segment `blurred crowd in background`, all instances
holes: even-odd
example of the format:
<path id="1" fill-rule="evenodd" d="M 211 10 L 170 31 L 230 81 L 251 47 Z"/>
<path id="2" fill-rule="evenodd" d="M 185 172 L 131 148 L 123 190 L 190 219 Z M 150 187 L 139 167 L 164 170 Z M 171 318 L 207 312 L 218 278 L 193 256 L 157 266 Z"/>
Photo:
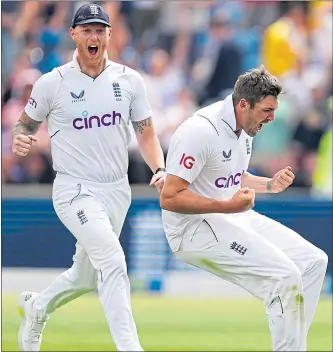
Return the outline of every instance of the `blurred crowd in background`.
<path id="1" fill-rule="evenodd" d="M 110 59 L 136 69 L 143 75 L 147 88 L 148 98 L 152 108 L 154 123 L 165 154 L 167 154 L 170 138 L 179 124 L 186 119 L 197 109 L 221 99 L 230 93 L 239 74 L 262 64 L 282 81 L 283 89 L 274 123 L 267 125 L 254 140 L 251 171 L 257 175 L 270 176 L 289 164 L 297 175 L 293 186 L 305 188 L 314 195 L 332 197 L 332 121 L 333 107 L 332 66 L 332 1 L 231 1 L 221 2 L 205 0 L 201 1 L 128 1 L 108 2 L 98 1 L 108 12 L 112 23 L 113 34 L 108 53 Z M 75 1 L 58 2 L 52 1 L 2 1 L 2 68 L 1 72 L 2 92 L 2 183 L 51 183 L 54 178 L 46 122 L 37 134 L 39 141 L 26 158 L 15 158 L 11 152 L 11 128 L 20 115 L 30 95 L 32 85 L 41 75 L 71 60 L 75 47 L 68 34 L 72 17 L 77 8 L 87 2 Z M 131 183 L 148 183 L 152 174 L 139 155 L 135 138 L 131 138 L 129 175 Z"/>

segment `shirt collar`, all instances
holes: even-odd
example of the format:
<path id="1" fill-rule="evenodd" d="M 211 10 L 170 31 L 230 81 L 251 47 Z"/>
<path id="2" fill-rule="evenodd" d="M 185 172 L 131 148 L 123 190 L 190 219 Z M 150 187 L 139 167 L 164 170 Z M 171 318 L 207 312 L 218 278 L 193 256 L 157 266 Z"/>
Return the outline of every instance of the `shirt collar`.
<path id="1" fill-rule="evenodd" d="M 222 122 L 230 127 L 231 131 L 235 132 L 236 130 L 236 119 L 233 102 L 232 95 L 232 93 L 225 98 L 224 103 L 221 110 L 221 118 Z"/>
<path id="2" fill-rule="evenodd" d="M 71 66 L 71 67 L 76 69 L 80 71 L 81 71 L 81 69 L 77 59 L 78 53 L 77 49 L 75 49 L 73 56 L 73 60 Z M 105 50 L 104 56 L 105 60 L 105 64 L 104 69 L 109 65 L 109 61 L 107 52 Z"/>

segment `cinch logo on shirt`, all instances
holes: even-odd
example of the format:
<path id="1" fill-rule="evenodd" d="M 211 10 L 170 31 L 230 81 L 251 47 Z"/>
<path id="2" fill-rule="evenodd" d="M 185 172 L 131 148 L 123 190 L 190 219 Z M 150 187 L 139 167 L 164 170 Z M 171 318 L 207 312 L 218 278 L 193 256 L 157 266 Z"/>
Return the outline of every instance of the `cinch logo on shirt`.
<path id="1" fill-rule="evenodd" d="M 234 175 L 235 174 L 231 174 L 227 177 L 221 177 L 217 179 L 216 178 L 215 185 L 216 187 L 221 188 L 227 188 L 231 187 L 240 183 L 243 175 L 244 173 L 244 169 L 241 174 L 240 172 L 239 172 Z"/>
<path id="2" fill-rule="evenodd" d="M 78 130 L 85 129 L 90 129 L 98 127 L 109 126 L 122 123 L 121 122 L 121 114 L 115 111 L 114 110 L 112 114 L 104 114 L 102 117 L 95 115 L 88 117 L 88 113 L 89 112 L 85 111 L 82 114 L 83 118 L 75 118 L 73 121 L 73 127 Z"/>

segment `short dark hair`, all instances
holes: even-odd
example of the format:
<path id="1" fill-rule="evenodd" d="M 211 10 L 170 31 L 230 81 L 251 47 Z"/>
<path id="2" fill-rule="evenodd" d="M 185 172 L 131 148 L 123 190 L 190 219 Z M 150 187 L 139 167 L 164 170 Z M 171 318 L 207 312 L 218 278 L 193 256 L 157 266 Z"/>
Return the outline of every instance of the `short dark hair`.
<path id="1" fill-rule="evenodd" d="M 252 69 L 243 74 L 239 76 L 235 84 L 234 89 L 232 94 L 234 102 L 238 103 L 241 99 L 245 99 L 249 103 L 252 109 L 259 102 L 263 99 L 268 96 L 273 96 L 277 98 L 282 90 L 282 86 L 278 79 L 274 76 L 269 73 L 263 65 L 258 68 Z"/>

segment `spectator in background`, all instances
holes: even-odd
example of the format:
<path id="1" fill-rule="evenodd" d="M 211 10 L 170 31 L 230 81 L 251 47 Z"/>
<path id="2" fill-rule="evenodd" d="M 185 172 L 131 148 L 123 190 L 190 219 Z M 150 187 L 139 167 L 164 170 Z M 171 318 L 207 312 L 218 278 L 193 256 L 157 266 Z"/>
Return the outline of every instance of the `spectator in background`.
<path id="1" fill-rule="evenodd" d="M 221 13 L 229 19 L 233 34 L 233 40 L 238 47 L 242 54 L 242 65 L 241 72 L 244 72 L 253 68 L 260 66 L 260 50 L 261 46 L 260 37 L 260 27 L 258 21 L 256 25 L 249 25 L 249 20 L 247 12 L 245 12 L 252 8 L 252 2 L 232 1 L 228 1 L 224 2 L 218 2 L 211 8 L 212 17 Z M 265 8 L 261 1 L 261 6 L 254 6 L 257 12 Z"/>
<path id="2" fill-rule="evenodd" d="M 11 130 L 13 125 L 17 120 L 17 116 L 20 116 L 24 109 L 27 103 L 30 96 L 33 85 L 41 75 L 41 74 L 38 70 L 31 68 L 18 69 L 17 74 L 12 75 L 11 82 L 11 97 L 7 103 L 4 107 L 2 113 L 2 128 L 5 133 L 9 132 L 9 137 L 11 141 Z M 10 147 L 10 153 L 11 151 L 11 145 Z"/>
<path id="3" fill-rule="evenodd" d="M 295 67 L 283 75 L 280 82 L 283 82 L 284 90 L 286 94 L 286 99 L 291 102 L 289 114 L 292 116 L 293 124 L 294 124 L 301 119 L 308 113 L 306 112 L 313 110 L 315 102 L 314 101 L 313 91 L 318 83 L 318 79 L 316 82 L 311 79 L 310 80 L 308 68 L 302 60 L 298 60 L 295 64 Z M 299 89 L 300 86 L 303 89 Z"/>
<path id="4" fill-rule="evenodd" d="M 194 84 L 197 89 L 197 102 L 199 106 L 203 105 L 207 105 L 217 100 L 222 99 L 233 89 L 233 85 L 237 78 L 241 74 L 242 66 L 242 58 L 240 50 L 232 40 L 232 34 L 229 19 L 225 17 L 222 13 L 216 13 L 211 21 L 208 41 L 204 50 L 202 57 L 195 66 L 193 72 Z"/>
<path id="5" fill-rule="evenodd" d="M 47 126 L 44 122 L 36 135 L 39 140 L 39 144 L 34 148 L 30 158 L 23 160 L 12 155 L 12 127 L 24 109 L 29 99 L 33 85 L 41 75 L 41 72 L 32 68 L 19 69 L 11 78 L 12 88 L 12 94 L 10 99 L 3 109 L 1 122 L 2 126 L 2 154 L 4 162 L 4 169 L 2 175 L 2 181 L 8 183 L 18 182 L 23 183 L 52 183 L 54 177 L 49 155 L 50 151 L 50 142 L 47 131 Z M 16 67 L 19 68 L 20 66 L 17 62 Z"/>
<path id="6" fill-rule="evenodd" d="M 146 72 L 141 72 L 146 84 L 147 94 L 154 118 L 155 130 L 159 139 L 168 140 L 169 136 L 164 136 L 165 133 L 169 134 L 169 125 L 172 124 L 171 129 L 182 121 L 182 116 L 174 116 L 171 122 L 167 120 L 167 111 L 178 104 L 180 94 L 186 85 L 185 74 L 184 74 L 189 45 L 189 37 L 188 26 L 189 20 L 184 12 L 181 29 L 176 38 L 173 49 L 171 54 L 162 49 L 153 49 L 149 54 Z M 129 153 L 130 162 L 129 167 L 129 178 L 130 182 L 137 183 L 149 182 L 151 177 L 150 172 L 143 160 L 136 146 L 136 139 L 132 137 L 132 142 Z M 164 149 L 162 145 L 165 154 L 168 148 L 164 143 Z"/>
<path id="7" fill-rule="evenodd" d="M 268 1 L 262 0 L 256 0 L 252 1 L 243 1 L 244 10 L 246 27 L 251 28 L 259 25 L 262 29 L 266 28 L 270 25 L 279 17 L 280 11 L 280 6 L 281 0 L 272 0 Z"/>
<path id="8" fill-rule="evenodd" d="M 311 186 L 311 172 L 316 168 L 318 148 L 320 148 L 322 135 L 330 126 L 331 113 L 327 111 L 326 98 L 332 94 L 332 2 L 328 1 L 223 1 L 200 0 L 196 1 L 150 1 L 144 2 L 100 1 L 110 16 L 113 28 L 113 39 L 108 50 L 110 59 L 124 64 L 141 72 L 146 82 L 157 131 L 165 154 L 168 149 L 170 134 L 185 117 L 198 107 L 223 98 L 238 74 L 262 63 L 274 74 L 279 73 L 285 92 L 281 97 L 274 124 L 265 128 L 254 142 L 251 166 L 258 175 L 269 175 L 280 165 L 291 164 L 297 175 L 294 185 Z M 71 61 L 74 49 L 72 40 L 63 34 L 75 11 L 84 1 L 55 2 L 51 1 L 4 1 L 2 7 L 2 157 L 6 158 L 3 182 L 42 182 L 50 176 L 40 176 L 48 169 L 49 141 L 44 123 L 38 133 L 39 143 L 35 150 L 41 156 L 34 158 L 31 166 L 7 157 L 11 147 L 7 137 L 12 121 L 17 119 L 23 100 L 28 98 L 29 82 L 32 72 L 47 71 L 59 63 Z M 139 156 L 134 137 L 130 149 L 130 164 L 129 177 L 131 183 L 149 182 L 150 172 Z M 312 157 L 307 156 L 310 147 Z M 42 149 L 48 151 L 44 155 Z"/>
<path id="9" fill-rule="evenodd" d="M 15 58 L 11 64 L 12 69 L 7 74 L 7 78 L 3 83 L 4 85 L 2 95 L 3 93 L 3 99 L 2 103 L 6 104 L 10 101 L 11 97 L 15 95 L 16 85 L 20 85 L 21 80 L 24 81 L 24 78 L 21 76 L 22 72 L 26 72 L 33 68 L 29 56 L 29 49 L 23 47 Z"/>
<path id="10" fill-rule="evenodd" d="M 17 19 L 17 15 L 20 10 L 20 5 L 23 3 L 19 1 L 2 1 L 1 16 L 1 33 L 2 41 L 1 45 L 2 61 L 2 67 L 1 71 L 2 81 L 7 79 L 12 69 L 12 65 L 21 45 L 21 41 L 17 36 L 17 34 L 14 29 L 14 25 Z"/>
<path id="11" fill-rule="evenodd" d="M 18 1 L 3 1 L 2 4 L 2 60 L 3 60 L 1 73 L 4 79 L 8 78 L 8 76 L 13 69 L 13 64 L 16 60 L 19 54 L 24 48 L 25 44 L 29 42 L 30 34 L 35 28 L 36 23 L 34 20 L 37 15 L 41 5 L 41 3 L 37 1 L 22 2 Z"/>
<path id="12" fill-rule="evenodd" d="M 332 144 L 333 132 L 332 128 L 324 133 L 320 141 L 318 153 L 318 160 L 315 171 L 313 177 L 312 195 L 317 196 L 324 197 L 332 200 L 332 191 L 333 193 L 332 184 L 332 149 L 333 145 Z"/>
<path id="13" fill-rule="evenodd" d="M 130 1 L 125 7 L 124 2 L 104 2 L 103 5 L 110 18 L 113 28 L 117 30 L 112 31 L 112 41 L 109 42 L 108 55 L 111 60 L 128 66 L 140 71 L 141 59 L 135 46 L 135 37 L 131 26 L 132 24 L 127 16 L 131 16 L 133 12 L 133 5 Z"/>
<path id="14" fill-rule="evenodd" d="M 188 11 L 182 9 L 181 17 L 182 23 L 175 39 L 174 44 L 170 53 L 163 49 L 155 48 L 150 51 L 146 63 L 146 72 L 141 73 L 146 83 L 147 94 L 154 116 L 154 122 L 156 126 L 156 130 L 159 137 L 161 130 L 159 126 L 165 126 L 165 118 L 166 111 L 179 103 L 179 96 L 186 86 L 187 82 L 186 72 L 187 70 L 188 57 L 190 46 L 190 19 Z"/>
<path id="15" fill-rule="evenodd" d="M 312 1 L 310 5 L 310 38 L 311 42 L 310 53 L 310 60 L 311 64 L 321 71 L 324 71 L 324 75 L 327 74 L 327 69 L 329 69 L 332 64 L 332 45 L 328 45 L 328 43 L 332 43 L 333 39 L 333 35 L 332 20 L 333 15 L 332 11 L 333 9 L 333 5 L 332 1 Z"/>
<path id="16" fill-rule="evenodd" d="M 163 114 L 163 110 L 175 103 L 177 97 L 179 93 L 185 85 L 185 79 L 180 67 L 179 67 L 172 62 L 172 58 L 164 49 L 155 49 L 149 54 L 147 73 L 143 73 L 143 76 L 146 83 L 148 97 L 155 117 L 155 114 Z"/>
<path id="17" fill-rule="evenodd" d="M 140 42 L 141 38 L 148 36 L 153 33 L 159 19 L 161 3 L 156 1 L 144 0 L 146 1 L 132 1 L 132 10 L 130 16 L 130 20 L 133 30 L 133 35 L 136 42 Z"/>
<path id="18" fill-rule="evenodd" d="M 47 5 L 43 10 L 42 16 L 45 18 L 45 25 L 40 33 L 39 42 L 41 46 L 42 50 L 42 54 L 40 58 L 36 58 L 37 60 L 36 64 L 38 68 L 42 74 L 52 71 L 53 68 L 59 66 L 64 62 L 61 54 L 59 48 L 61 44 L 64 39 L 66 33 L 64 28 L 66 28 L 65 23 L 67 16 L 69 8 L 69 4 L 66 2 L 62 3 L 52 3 Z"/>
<path id="19" fill-rule="evenodd" d="M 107 51 L 110 59 L 115 62 L 126 64 L 123 55 L 126 49 L 131 48 L 133 39 L 132 37 L 132 33 L 124 16 L 121 12 L 121 2 L 106 2 L 104 6 L 106 11 L 109 15 L 112 26 L 115 30 L 112 31 L 112 41 L 110 41 L 109 46 Z"/>
<path id="20" fill-rule="evenodd" d="M 281 1 L 281 5 L 283 16 L 267 28 L 264 34 L 262 46 L 262 59 L 263 63 L 269 72 L 279 78 L 290 71 L 296 69 L 297 65 L 299 65 L 299 61 L 304 62 L 308 62 L 308 38 L 307 17 L 308 1 L 303 2 L 287 1 Z"/>
<path id="21" fill-rule="evenodd" d="M 184 28 L 184 17 L 186 17 L 185 21 L 191 38 L 191 48 L 189 53 L 191 65 L 196 59 L 199 51 L 205 41 L 207 29 L 209 25 L 210 15 L 210 10 L 217 2 L 209 0 L 205 0 L 203 1 L 162 1 L 159 21 L 157 27 L 159 32 L 158 39 L 158 45 L 163 48 L 169 53 L 171 52 L 178 33 Z"/>
<path id="22" fill-rule="evenodd" d="M 297 60 L 293 69 L 282 75 L 281 79 L 288 97 L 293 100 L 292 113 L 297 121 L 299 120 L 310 111 L 315 109 L 322 114 L 327 114 L 326 103 L 328 92 L 332 79 L 331 65 L 332 61 L 332 46 L 326 43 L 332 41 L 332 3 L 322 3 L 315 6 L 313 5 L 319 2 L 314 2 L 310 4 L 312 10 L 309 14 L 309 30 L 308 51 L 309 55 L 307 60 Z M 322 21 L 317 21 L 320 13 Z"/>
<path id="23" fill-rule="evenodd" d="M 332 195 L 333 191 L 332 187 L 333 179 L 332 167 L 333 169 L 332 160 L 332 154 L 333 146 L 332 142 L 333 136 L 332 121 L 333 123 L 333 95 L 329 98 L 328 103 L 331 113 L 331 118 L 330 125 L 321 138 L 319 144 L 317 163 L 315 171 L 313 175 L 312 195 L 318 197 L 324 197 L 332 200 Z"/>
<path id="24" fill-rule="evenodd" d="M 159 128 L 159 139 L 163 150 L 166 157 L 170 141 L 172 136 L 180 124 L 197 110 L 198 110 L 193 94 L 191 90 L 187 88 L 183 88 L 178 94 L 176 102 L 170 106 L 166 109 L 164 114 L 164 118 L 161 122 Z"/>
<path id="25" fill-rule="evenodd" d="M 22 164 L 24 168 L 25 172 L 25 176 L 24 183 L 30 183 L 49 184 L 53 182 L 55 177 L 55 173 L 53 170 L 50 158 L 45 152 L 41 152 L 33 148 L 27 157 L 22 160 Z"/>
<path id="26" fill-rule="evenodd" d="M 315 110 L 309 112 L 307 116 L 300 121 L 295 130 L 292 143 L 289 148 L 294 150 L 295 160 L 295 164 L 297 172 L 297 179 L 295 185 L 301 187 L 310 187 L 312 182 L 312 175 L 315 169 L 318 147 L 321 139 L 325 131 L 326 127 L 319 115 Z"/>
<path id="27" fill-rule="evenodd" d="M 2 152 L 2 159 L 1 176 L 2 184 L 6 184 L 11 183 L 13 182 L 12 177 L 12 172 L 14 165 L 15 162 L 13 157 L 9 154 L 3 154 Z"/>

